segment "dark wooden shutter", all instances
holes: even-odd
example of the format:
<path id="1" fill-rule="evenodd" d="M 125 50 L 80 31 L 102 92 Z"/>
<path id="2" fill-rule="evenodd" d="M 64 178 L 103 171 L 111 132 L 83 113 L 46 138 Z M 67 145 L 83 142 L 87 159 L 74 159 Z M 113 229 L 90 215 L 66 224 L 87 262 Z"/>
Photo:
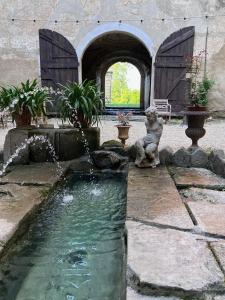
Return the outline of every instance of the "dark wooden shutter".
<path id="1" fill-rule="evenodd" d="M 76 52 L 74 48 L 71 44 L 65 37 L 58 33 L 47 29 L 39 29 L 40 53 L 40 58 L 41 76 L 42 84 L 43 86 L 52 87 L 55 89 L 59 87 L 59 84 L 65 84 L 68 82 L 78 82 L 78 60 Z M 52 107 L 48 106 L 47 110 L 49 114 L 56 114 L 57 112 L 58 102 L 56 98 Z"/>
<path id="2" fill-rule="evenodd" d="M 185 61 L 187 56 L 193 55 L 194 39 L 195 29 L 191 26 L 182 29 L 170 35 L 163 43 L 158 50 L 155 62 L 155 83 L 154 98 L 165 99 L 169 99 L 169 102 L 172 106 L 172 112 L 177 113 L 181 112 L 184 108 L 187 102 L 188 94 L 188 84 L 185 78 L 186 72 L 186 65 Z"/>

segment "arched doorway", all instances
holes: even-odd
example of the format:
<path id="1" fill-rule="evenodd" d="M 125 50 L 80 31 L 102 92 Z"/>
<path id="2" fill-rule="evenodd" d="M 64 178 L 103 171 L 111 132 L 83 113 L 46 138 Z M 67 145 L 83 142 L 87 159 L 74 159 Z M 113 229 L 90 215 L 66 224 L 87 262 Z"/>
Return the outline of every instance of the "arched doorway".
<path id="1" fill-rule="evenodd" d="M 90 32 L 83 38 L 75 49 L 69 41 L 62 35 L 56 32 L 46 29 L 40 29 L 40 56 L 41 76 L 42 84 L 55 88 L 59 84 L 64 84 L 69 81 L 81 81 L 85 79 L 94 80 L 98 83 L 103 93 L 105 93 L 105 76 L 107 71 L 112 64 L 119 62 L 125 62 L 133 64 L 139 71 L 141 76 L 140 95 L 140 107 L 135 109 L 136 113 L 141 112 L 150 105 L 150 98 L 169 99 L 174 114 L 178 114 L 183 110 L 186 103 L 188 85 L 185 79 L 186 68 L 185 57 L 193 54 L 194 39 L 195 27 L 187 27 L 173 33 L 163 42 L 158 51 L 155 60 L 155 74 L 151 74 L 152 68 L 152 59 L 151 55 L 154 55 L 153 45 L 150 38 L 145 33 L 134 27 L 126 24 L 111 23 L 102 25 Z M 57 105 L 54 105 L 51 113 L 57 114 Z M 154 94 L 151 87 L 154 83 Z M 107 108 L 108 111 L 116 109 Z"/>
<path id="2" fill-rule="evenodd" d="M 137 113 L 142 111 L 149 106 L 150 102 L 151 78 L 152 59 L 146 47 L 136 38 L 126 33 L 120 32 L 110 32 L 98 38 L 91 43 L 84 53 L 82 61 L 82 80 L 88 79 L 89 80 L 95 80 L 99 85 L 104 96 L 105 94 L 105 76 L 110 66 L 118 62 L 124 62 L 132 64 L 139 70 L 141 78 L 140 89 L 140 102 L 138 107 L 132 107 Z M 115 112 L 119 107 L 107 107 L 105 100 L 106 112 Z"/>

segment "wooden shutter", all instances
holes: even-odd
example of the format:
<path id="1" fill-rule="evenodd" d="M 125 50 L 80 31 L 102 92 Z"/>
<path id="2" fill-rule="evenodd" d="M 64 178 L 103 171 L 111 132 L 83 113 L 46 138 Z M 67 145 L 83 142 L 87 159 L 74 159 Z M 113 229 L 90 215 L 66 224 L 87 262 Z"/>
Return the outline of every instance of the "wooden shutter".
<path id="1" fill-rule="evenodd" d="M 170 35 L 163 43 L 158 50 L 155 62 L 155 81 L 154 98 L 163 99 L 168 99 L 172 107 L 172 112 L 177 113 L 181 112 L 184 108 L 187 102 L 188 94 L 188 84 L 185 77 L 186 73 L 186 65 L 185 61 L 187 56 L 193 55 L 194 39 L 195 29 L 191 26 L 182 29 Z"/>
<path id="2" fill-rule="evenodd" d="M 68 40 L 63 36 L 57 32 L 46 29 L 39 29 L 40 53 L 40 58 L 41 76 L 42 84 L 43 86 L 52 87 L 55 89 L 59 87 L 59 84 L 65 84 L 68 82 L 78 82 L 78 60 L 76 52 L 74 48 Z M 48 106 L 47 110 L 49 114 L 56 114 L 57 112 L 58 103 L 57 99 L 55 99 L 53 107 Z"/>

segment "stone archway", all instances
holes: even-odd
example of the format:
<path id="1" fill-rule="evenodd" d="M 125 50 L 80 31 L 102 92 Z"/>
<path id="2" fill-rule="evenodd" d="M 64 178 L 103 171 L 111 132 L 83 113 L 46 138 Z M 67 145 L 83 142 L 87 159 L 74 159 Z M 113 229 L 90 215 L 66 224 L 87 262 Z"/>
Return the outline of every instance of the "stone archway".
<path id="1" fill-rule="evenodd" d="M 124 33 L 134 37 L 135 38 L 141 42 L 146 48 L 149 53 L 150 56 L 155 56 L 155 52 L 152 39 L 144 32 L 138 28 L 129 24 L 123 23 L 113 22 L 109 22 L 111 23 L 107 23 L 99 25 L 91 31 L 85 35 L 78 45 L 73 45 L 76 49 L 77 54 L 79 62 L 81 62 L 84 54 L 87 48 L 97 39 L 102 36 L 106 34 L 109 34 L 115 32 Z"/>
<path id="2" fill-rule="evenodd" d="M 134 110 L 137 112 L 143 112 L 143 110 L 149 106 L 150 102 L 151 80 L 152 59 L 148 50 L 141 41 L 129 34 L 122 32 L 110 32 L 94 40 L 89 46 L 84 53 L 82 61 L 82 80 L 88 79 L 97 81 L 101 87 L 102 92 L 104 92 L 105 80 L 105 75 L 109 67 L 116 62 L 128 62 L 137 67 L 141 75 L 140 100 L 140 108 Z"/>

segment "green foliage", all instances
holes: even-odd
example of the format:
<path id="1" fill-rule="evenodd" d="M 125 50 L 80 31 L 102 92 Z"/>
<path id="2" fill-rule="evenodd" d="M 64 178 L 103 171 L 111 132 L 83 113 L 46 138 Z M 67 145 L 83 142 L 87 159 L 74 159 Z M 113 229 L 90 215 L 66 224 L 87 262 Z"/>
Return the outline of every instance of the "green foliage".
<path id="1" fill-rule="evenodd" d="M 97 123 L 97 125 L 100 120 L 100 114 L 103 107 L 101 97 L 101 93 L 98 89 L 96 84 L 92 81 L 85 80 L 82 84 L 74 83 L 69 83 L 64 86 L 60 86 L 62 87 L 61 104 L 60 110 L 61 116 L 64 121 L 69 120 L 75 127 L 79 126 L 76 119 L 78 118 L 80 122 L 82 127 L 88 127 Z"/>
<path id="2" fill-rule="evenodd" d="M 22 114 L 25 109 L 28 109 L 33 117 L 38 117 L 45 113 L 45 104 L 49 99 L 49 95 L 47 90 L 43 88 L 38 87 L 38 83 L 36 79 L 32 81 L 28 80 L 24 83 L 19 86 L 0 87 L 0 110 L 8 111 L 14 114 Z"/>
<path id="3" fill-rule="evenodd" d="M 112 84 L 112 100 L 110 104 L 111 107 L 140 107 L 140 92 L 139 90 L 131 89 L 128 87 L 127 79 L 128 65 L 127 63 L 116 63 L 111 67 L 112 73 L 113 71 Z"/>
<path id="4" fill-rule="evenodd" d="M 194 92 L 195 91 L 192 95 L 192 97 L 191 101 L 193 105 L 199 105 L 206 106 L 208 103 L 208 93 L 215 83 L 215 82 L 207 77 L 204 77 L 202 81 L 201 82 L 197 82 L 193 88 Z"/>
<path id="5" fill-rule="evenodd" d="M 205 105 L 209 104 L 208 103 L 208 93 L 211 88 L 212 88 L 215 83 L 214 81 L 209 79 L 210 78 L 205 77 L 202 82 L 200 82 L 198 86 L 197 91 L 198 104 Z"/>

